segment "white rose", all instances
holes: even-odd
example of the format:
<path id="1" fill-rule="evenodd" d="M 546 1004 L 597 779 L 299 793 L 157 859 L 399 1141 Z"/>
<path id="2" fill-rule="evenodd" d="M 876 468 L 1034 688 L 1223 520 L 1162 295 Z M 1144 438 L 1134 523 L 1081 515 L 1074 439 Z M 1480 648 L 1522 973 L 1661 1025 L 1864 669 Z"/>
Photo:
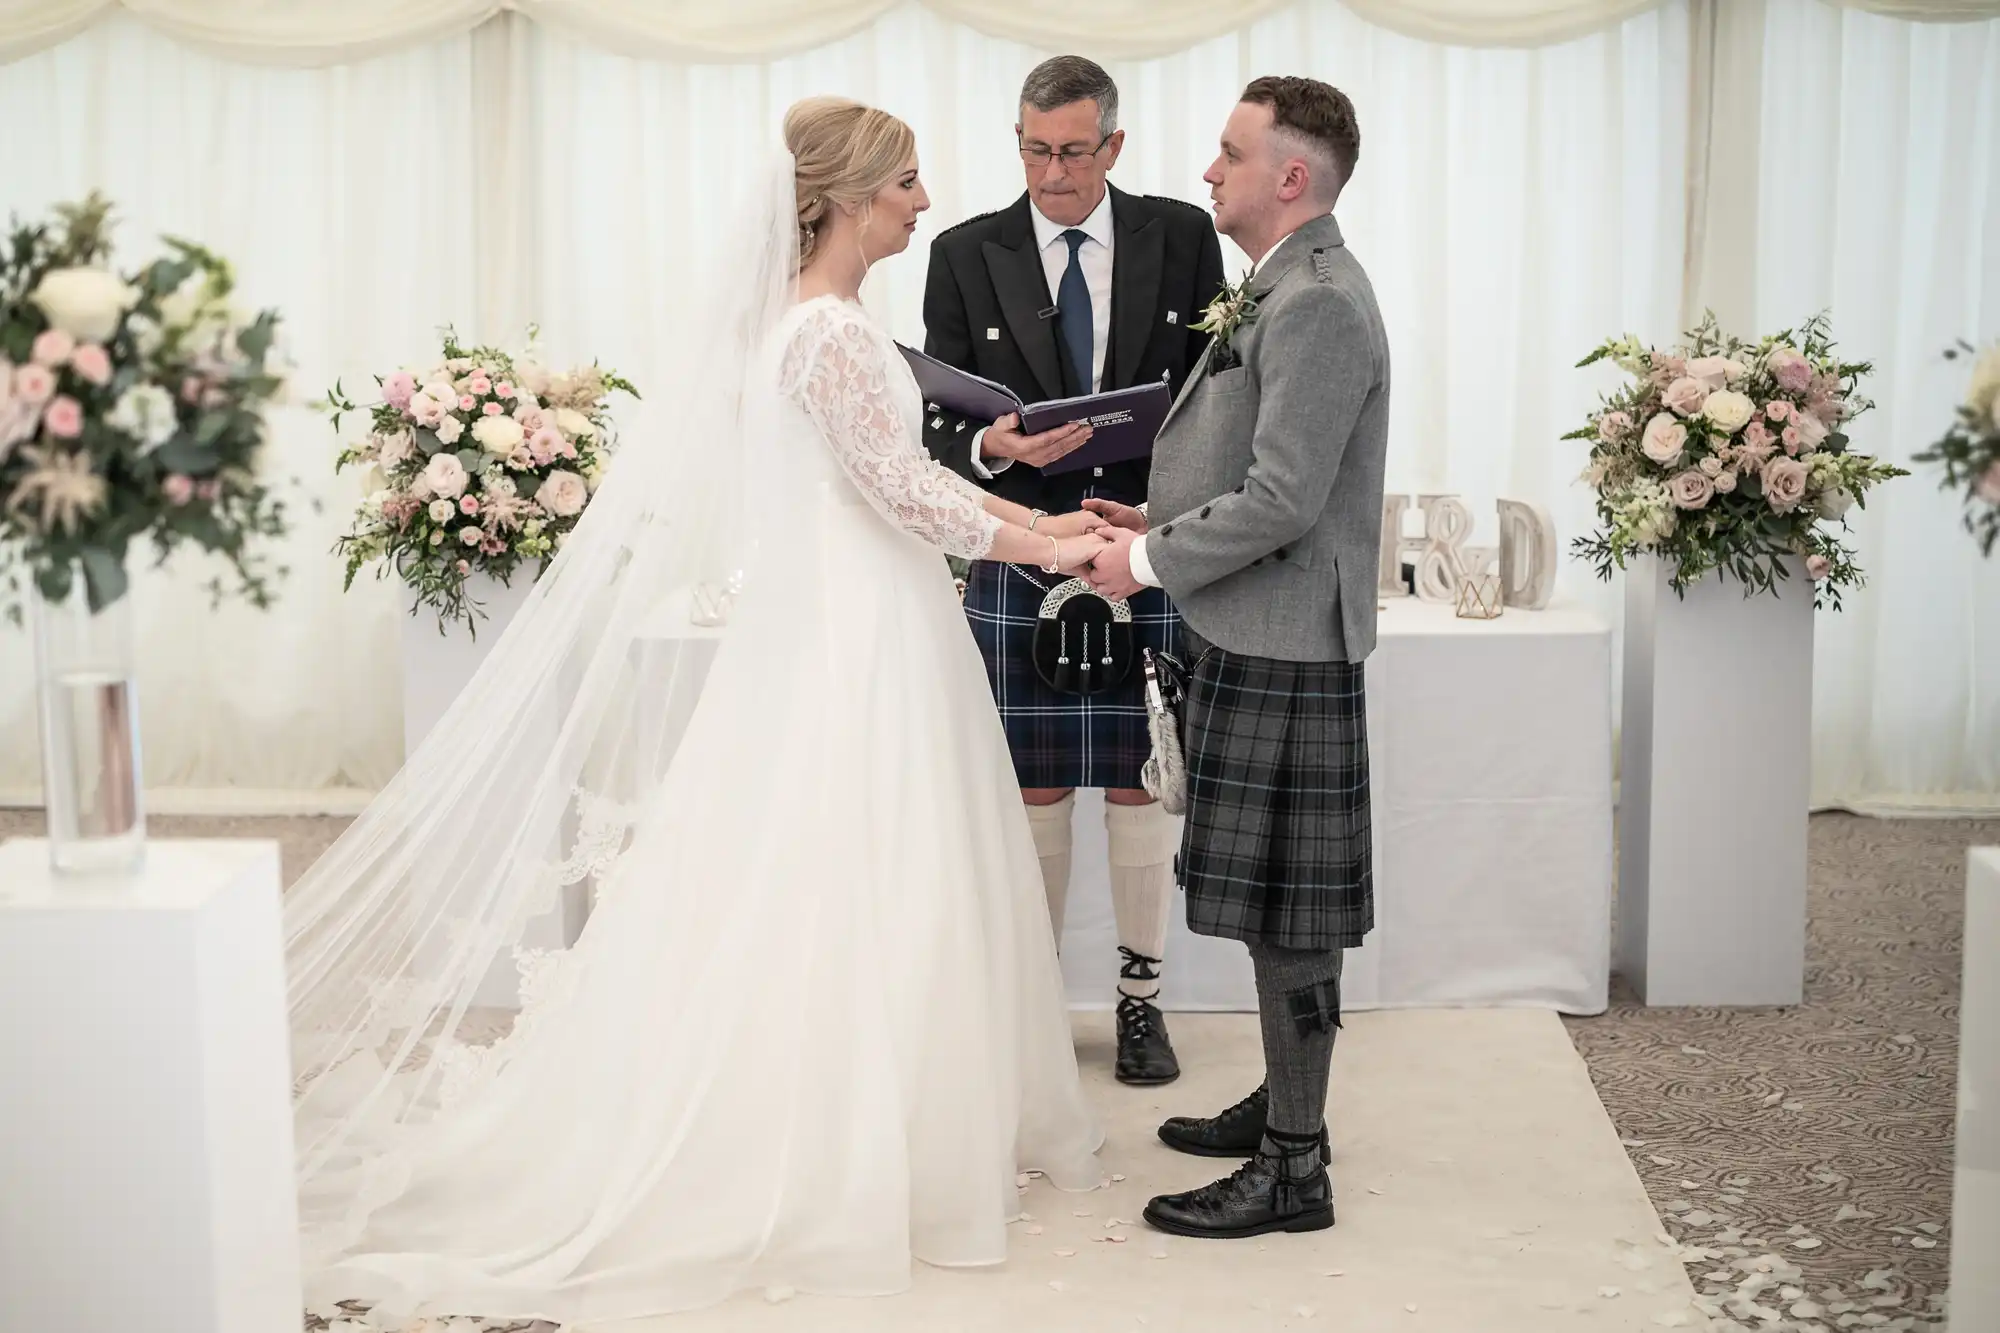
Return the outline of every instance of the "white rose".
<path id="1" fill-rule="evenodd" d="M 173 399 L 162 387 L 148 384 L 131 388 L 120 398 L 107 418 L 107 424 L 139 441 L 143 452 L 148 453 L 166 443 L 177 428 Z"/>
<path id="2" fill-rule="evenodd" d="M 1673 465 L 1682 454 L 1687 436 L 1686 428 L 1668 413 L 1656 414 L 1648 423 L 1643 434 L 1642 450 L 1648 458 L 1664 467 Z"/>
<path id="3" fill-rule="evenodd" d="M 439 420 L 435 429 L 441 442 L 449 446 L 457 443 L 464 433 L 463 423 L 454 415 L 445 415 Z"/>
<path id="4" fill-rule="evenodd" d="M 450 499 L 454 499 L 463 493 L 469 479 L 466 469 L 454 454 L 442 452 L 433 456 L 423 472 L 423 479 L 432 494 Z"/>
<path id="5" fill-rule="evenodd" d="M 141 292 L 104 269 L 77 267 L 52 270 L 45 275 L 28 299 L 40 309 L 51 325 L 81 341 L 103 343 L 114 334 L 123 316 L 138 300 Z"/>
<path id="6" fill-rule="evenodd" d="M 556 412 L 556 426 L 567 436 L 573 439 L 587 438 L 596 434 L 596 426 L 582 413 L 570 408 L 562 408 Z"/>
<path id="7" fill-rule="evenodd" d="M 1744 427 L 1756 413 L 1755 405 L 1748 397 L 1733 390 L 1726 389 L 1711 394 L 1702 406 L 1702 416 L 1725 435 L 1733 435 Z"/>
<path id="8" fill-rule="evenodd" d="M 482 416 L 472 428 L 472 436 L 486 452 L 500 458 L 510 457 L 525 441 L 525 432 L 520 424 L 508 416 Z"/>
<path id="9" fill-rule="evenodd" d="M 588 498 L 588 488 L 583 478 L 572 472 L 559 470 L 549 474 L 536 494 L 536 501 L 550 513 L 558 517 L 571 517 L 580 512 Z"/>
<path id="10" fill-rule="evenodd" d="M 1830 488 L 1820 493 L 1815 502 L 1817 512 L 1824 518 L 1831 520 L 1842 519 L 1855 502 L 1852 494 L 1843 488 Z"/>
<path id="11" fill-rule="evenodd" d="M 443 498 L 433 499 L 428 507 L 428 514 L 431 520 L 436 523 L 442 523 L 450 521 L 457 512 L 456 506 L 449 500 Z"/>
<path id="12" fill-rule="evenodd" d="M 414 447 L 409 431 L 399 431 L 390 435 L 382 436 L 379 448 L 379 457 L 384 468 L 394 468 L 408 459 Z"/>

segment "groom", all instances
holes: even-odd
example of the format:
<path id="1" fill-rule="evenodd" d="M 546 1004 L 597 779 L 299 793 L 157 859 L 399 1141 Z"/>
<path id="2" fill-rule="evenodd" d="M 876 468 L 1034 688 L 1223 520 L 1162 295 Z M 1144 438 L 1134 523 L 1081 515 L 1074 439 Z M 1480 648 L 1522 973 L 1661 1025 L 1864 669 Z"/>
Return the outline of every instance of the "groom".
<path id="1" fill-rule="evenodd" d="M 1158 1131 L 1168 1146 L 1197 1155 L 1250 1157 L 1246 1168 L 1195 1191 L 1152 1199 L 1143 1215 L 1155 1228 L 1186 1236 L 1231 1238 L 1333 1225 L 1324 1112 L 1339 1005 L 1342 949 L 1360 945 L 1373 920 L 1363 661 L 1373 646 L 1389 391 L 1389 349 L 1371 285 L 1330 214 L 1357 161 L 1360 135 L 1350 99 L 1318 80 L 1278 76 L 1251 82 L 1228 120 L 1209 172 L 1217 228 L 1255 261 L 1254 273 L 1210 310 L 1214 340 L 1156 440 L 1148 512 L 1086 500 L 1120 529 L 1095 562 L 1091 581 L 1109 597 L 1162 586 L 1181 610 L 1192 673 L 1183 721 L 1190 803 L 1180 864 L 1191 930 L 1246 941 L 1256 974 L 1267 1078 L 1247 1099 L 1211 1118 L 1170 1118 Z"/>

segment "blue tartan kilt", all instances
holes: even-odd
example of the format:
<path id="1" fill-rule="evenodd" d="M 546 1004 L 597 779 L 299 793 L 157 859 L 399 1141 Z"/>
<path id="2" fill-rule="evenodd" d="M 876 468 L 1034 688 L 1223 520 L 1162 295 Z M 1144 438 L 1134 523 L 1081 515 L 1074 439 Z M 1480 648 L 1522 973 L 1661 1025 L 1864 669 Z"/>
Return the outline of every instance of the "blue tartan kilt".
<path id="1" fill-rule="evenodd" d="M 1039 609 L 1046 593 L 1067 577 L 990 561 L 972 564 L 964 601 L 965 612 L 985 665 L 1022 788 L 1140 788 L 1140 770 L 1151 751 L 1138 651 L 1177 652 L 1180 619 L 1163 590 L 1148 588 L 1132 598 L 1135 665 L 1126 681 L 1113 690 L 1087 697 L 1054 692 L 1041 681 L 1031 657 Z"/>

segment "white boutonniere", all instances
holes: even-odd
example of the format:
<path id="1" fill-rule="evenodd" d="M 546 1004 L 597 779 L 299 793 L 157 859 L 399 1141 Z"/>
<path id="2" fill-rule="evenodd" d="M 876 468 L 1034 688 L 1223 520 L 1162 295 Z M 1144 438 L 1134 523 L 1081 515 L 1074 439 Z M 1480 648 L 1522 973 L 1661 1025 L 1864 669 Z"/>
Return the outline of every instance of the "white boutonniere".
<path id="1" fill-rule="evenodd" d="M 1255 322 L 1258 311 L 1257 301 L 1250 293 L 1251 275 L 1247 272 L 1241 282 L 1224 290 L 1205 310 L 1202 320 L 1191 326 L 1195 331 L 1211 333 L 1213 344 L 1208 367 L 1210 373 L 1240 364 L 1240 358 L 1233 347 L 1232 339 L 1239 330 Z"/>

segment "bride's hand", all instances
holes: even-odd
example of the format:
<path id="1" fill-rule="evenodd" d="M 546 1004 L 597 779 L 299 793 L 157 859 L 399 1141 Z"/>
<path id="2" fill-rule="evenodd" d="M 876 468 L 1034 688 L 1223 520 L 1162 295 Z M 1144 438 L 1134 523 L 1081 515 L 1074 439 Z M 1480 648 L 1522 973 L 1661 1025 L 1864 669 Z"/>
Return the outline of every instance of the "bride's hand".
<path id="1" fill-rule="evenodd" d="M 1057 568 L 1065 574 L 1076 574 L 1088 568 L 1092 559 L 1110 543 L 1106 538 L 1093 532 L 1057 539 Z"/>
<path id="2" fill-rule="evenodd" d="M 1059 539 L 1087 534 L 1108 526 L 1105 519 L 1087 510 L 1080 510 L 1072 513 L 1045 516 L 1038 521 L 1032 530 L 1038 534 L 1052 536 Z"/>

